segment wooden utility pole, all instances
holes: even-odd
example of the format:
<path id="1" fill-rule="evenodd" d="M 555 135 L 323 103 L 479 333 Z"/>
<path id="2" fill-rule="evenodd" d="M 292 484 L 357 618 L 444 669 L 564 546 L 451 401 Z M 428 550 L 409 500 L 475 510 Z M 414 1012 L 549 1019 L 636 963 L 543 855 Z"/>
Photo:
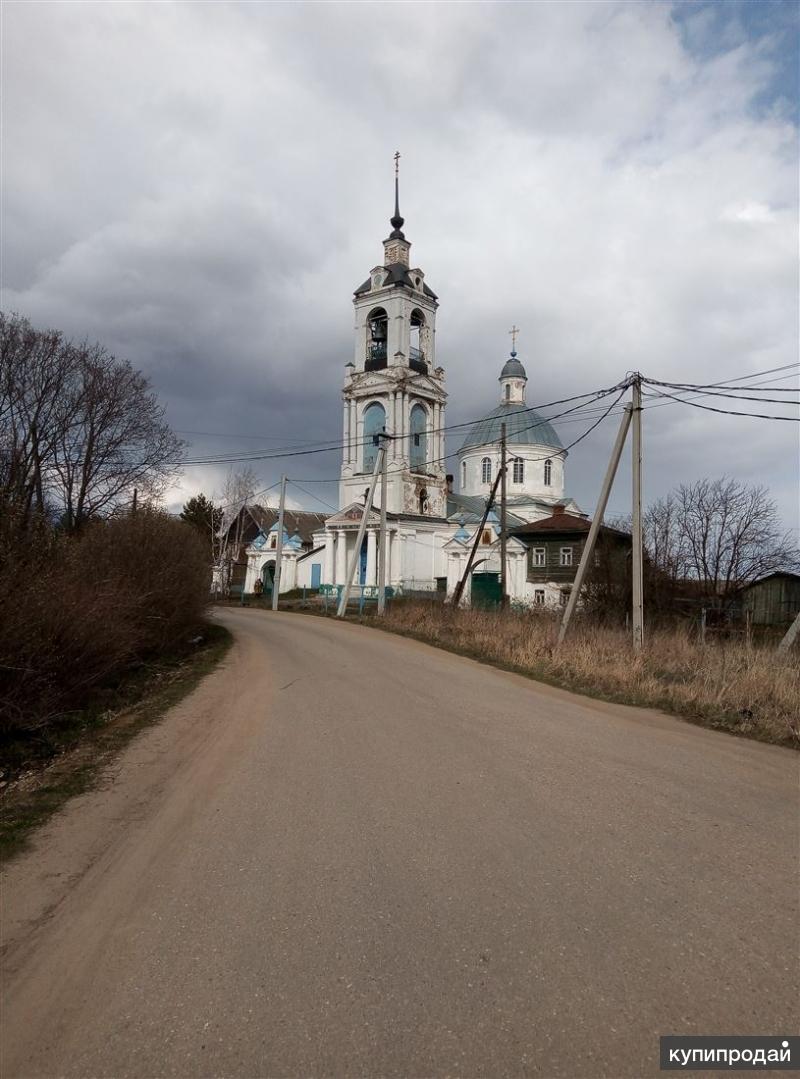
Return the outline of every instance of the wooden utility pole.
<path id="1" fill-rule="evenodd" d="M 365 496 L 364 508 L 357 536 L 356 544 L 351 556 L 346 575 L 346 579 L 339 602 L 336 617 L 343 618 L 346 612 L 347 606 L 349 600 L 356 569 L 360 556 L 361 547 L 365 536 L 368 518 L 379 476 L 383 467 L 383 461 L 386 454 L 386 444 L 384 435 L 374 436 L 382 440 L 377 454 L 370 484 Z"/>
<path id="2" fill-rule="evenodd" d="M 637 371 L 632 384 L 633 431 L 632 448 L 632 597 L 632 626 L 634 651 L 640 651 L 643 645 L 643 542 L 642 519 L 642 438 L 641 417 L 642 411 L 641 376 Z"/>
<path id="3" fill-rule="evenodd" d="M 495 498 L 502 473 L 498 472 L 493 485 L 480 523 L 476 533 L 472 549 L 469 556 L 465 570 L 454 591 L 451 603 L 454 607 L 458 607 L 477 552 L 484 527 Z"/>
<path id="4" fill-rule="evenodd" d="M 277 527 L 276 560 L 273 584 L 272 605 L 272 611 L 278 611 L 279 599 L 282 563 L 282 556 L 284 525 L 286 486 L 288 478 L 284 475 L 281 480 L 281 485 L 278 520 Z"/>
<path id="5" fill-rule="evenodd" d="M 385 612 L 387 565 L 386 553 L 387 535 L 387 488 L 388 454 L 386 450 L 386 437 L 382 439 L 383 452 L 381 472 L 381 492 L 380 525 L 378 555 L 378 588 L 377 613 L 382 616 Z"/>
<path id="6" fill-rule="evenodd" d="M 800 613 L 799 611 L 793 622 L 782 639 L 778 646 L 778 652 L 783 653 L 789 651 L 800 632 Z"/>
<path id="7" fill-rule="evenodd" d="M 591 563 L 596 542 L 605 512 L 608 500 L 631 421 L 632 405 L 626 405 L 603 483 L 595 512 L 583 550 L 580 562 L 560 625 L 558 639 L 559 645 L 563 642 L 574 611 L 577 605 L 582 587 Z"/>
<path id="8" fill-rule="evenodd" d="M 501 431 L 500 516 L 500 548 L 501 570 L 500 574 L 501 592 L 501 609 L 506 609 L 508 602 L 507 575 L 507 478 L 506 474 L 507 466 L 507 446 L 506 423 L 501 423 Z"/>

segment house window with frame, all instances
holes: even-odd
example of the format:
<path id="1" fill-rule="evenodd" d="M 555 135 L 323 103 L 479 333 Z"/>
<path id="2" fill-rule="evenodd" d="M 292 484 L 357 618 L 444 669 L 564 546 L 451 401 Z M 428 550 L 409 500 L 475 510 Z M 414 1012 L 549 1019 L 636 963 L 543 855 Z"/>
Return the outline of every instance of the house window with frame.
<path id="1" fill-rule="evenodd" d="M 483 484 L 490 484 L 492 480 L 492 465 L 490 457 L 483 457 L 481 464 L 481 474 Z"/>
<path id="2" fill-rule="evenodd" d="M 548 458 L 544 463 L 544 485 L 549 487 L 552 483 L 552 461 Z"/>
<path id="3" fill-rule="evenodd" d="M 560 555 L 559 564 L 563 567 L 571 567 L 573 564 L 573 547 L 560 547 Z"/>
<path id="4" fill-rule="evenodd" d="M 544 589 L 534 589 L 534 606 L 543 606 L 545 603 L 545 593 Z"/>
<path id="5" fill-rule="evenodd" d="M 544 567 L 546 564 L 546 548 L 542 547 L 538 547 L 532 549 L 532 565 L 535 567 Z"/>
<path id="6" fill-rule="evenodd" d="M 522 484 L 524 481 L 524 460 L 520 458 L 515 458 L 513 462 L 513 470 L 512 475 L 513 483 L 518 484 Z"/>
<path id="7" fill-rule="evenodd" d="M 561 607 L 566 607 L 568 602 L 569 596 L 569 592 L 563 589 L 559 594 L 559 603 Z"/>

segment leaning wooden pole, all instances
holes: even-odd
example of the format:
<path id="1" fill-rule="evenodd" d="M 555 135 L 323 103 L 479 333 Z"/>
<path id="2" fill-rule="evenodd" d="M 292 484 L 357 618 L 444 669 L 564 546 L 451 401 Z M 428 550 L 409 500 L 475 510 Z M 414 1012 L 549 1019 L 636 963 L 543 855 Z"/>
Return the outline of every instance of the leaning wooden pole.
<path id="1" fill-rule="evenodd" d="M 625 408 L 601 490 L 600 495 L 565 611 L 559 628 L 558 645 L 562 644 L 565 637 L 590 565 L 594 549 L 605 512 L 608 500 L 631 421 L 633 406 L 628 404 Z"/>
<path id="2" fill-rule="evenodd" d="M 788 652 L 800 633 L 800 611 L 796 617 L 778 646 L 778 652 L 783 653 Z"/>
<path id="3" fill-rule="evenodd" d="M 476 533 L 473 545 L 465 570 L 454 591 L 451 603 L 455 607 L 459 606 L 466 582 L 469 577 L 475 558 L 482 533 L 495 498 L 503 471 L 498 471 L 487 502 L 480 524 Z"/>
<path id="4" fill-rule="evenodd" d="M 341 618 L 345 615 L 359 558 L 362 545 L 366 531 L 369 514 L 372 505 L 374 494 L 381 471 L 387 444 L 383 440 L 377 453 L 371 481 L 365 500 L 364 508 L 357 536 L 355 548 L 352 553 L 347 571 L 345 584 L 343 588 L 337 612 L 337 617 Z"/>

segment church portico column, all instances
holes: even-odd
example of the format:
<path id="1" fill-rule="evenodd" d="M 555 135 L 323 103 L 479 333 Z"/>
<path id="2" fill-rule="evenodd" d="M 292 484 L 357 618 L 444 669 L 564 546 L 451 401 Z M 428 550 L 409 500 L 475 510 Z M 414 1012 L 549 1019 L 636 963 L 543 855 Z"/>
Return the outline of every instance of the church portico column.
<path id="1" fill-rule="evenodd" d="M 336 571 L 335 584 L 342 585 L 345 583 L 346 571 L 346 539 L 347 533 L 343 530 L 337 531 L 336 558 Z"/>
<path id="2" fill-rule="evenodd" d="M 369 586 L 374 586 L 377 582 L 377 535 L 374 529 L 367 530 L 367 555 L 365 584 Z"/>
<path id="3" fill-rule="evenodd" d="M 326 531 L 325 546 L 324 584 L 334 584 L 335 560 L 335 533 L 330 529 Z"/>

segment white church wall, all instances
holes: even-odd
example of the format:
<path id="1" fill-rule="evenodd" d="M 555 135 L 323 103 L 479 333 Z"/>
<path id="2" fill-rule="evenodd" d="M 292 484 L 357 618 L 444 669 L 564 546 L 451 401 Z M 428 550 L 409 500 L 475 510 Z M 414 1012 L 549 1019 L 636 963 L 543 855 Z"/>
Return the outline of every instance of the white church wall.
<path id="1" fill-rule="evenodd" d="M 526 495 L 532 497 L 562 498 L 564 491 L 564 452 L 545 446 L 522 446 L 510 444 L 508 448 L 508 470 L 507 491 L 510 496 Z M 500 467 L 501 455 L 499 446 L 492 444 L 487 446 L 471 448 L 459 461 L 458 478 L 460 493 L 470 496 L 487 497 Z M 513 459 L 519 457 L 525 462 L 523 483 L 513 483 Z M 491 463 L 491 479 L 488 483 L 483 480 L 483 460 L 488 457 Z M 547 486 L 544 481 L 546 460 L 551 460 L 551 483 Z"/>

